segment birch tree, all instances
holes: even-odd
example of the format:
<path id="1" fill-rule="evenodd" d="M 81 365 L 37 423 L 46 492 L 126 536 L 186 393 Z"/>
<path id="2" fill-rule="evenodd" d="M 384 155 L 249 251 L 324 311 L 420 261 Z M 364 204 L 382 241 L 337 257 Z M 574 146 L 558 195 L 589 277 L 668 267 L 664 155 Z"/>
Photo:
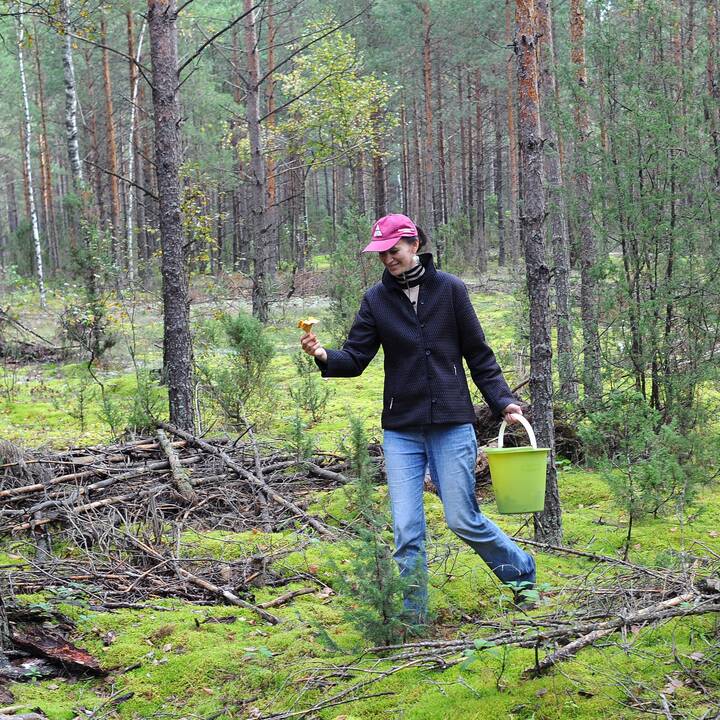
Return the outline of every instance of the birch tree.
<path id="1" fill-rule="evenodd" d="M 247 78 L 245 103 L 250 147 L 251 191 L 251 216 L 252 238 L 254 249 L 254 262 L 252 308 L 254 317 L 264 323 L 268 321 L 268 283 L 269 257 L 267 217 L 267 173 L 260 130 L 259 79 L 259 62 L 253 0 L 244 0 L 244 36 L 247 67 Z"/>
<path id="2" fill-rule="evenodd" d="M 135 195 L 133 186 L 135 178 L 135 133 L 137 113 L 137 100 L 139 81 L 137 67 L 142 56 L 142 48 L 147 21 L 143 21 L 138 41 L 137 51 L 134 52 L 133 37 L 132 14 L 129 10 L 126 15 L 127 19 L 128 41 L 130 61 L 130 115 L 127 148 L 126 152 L 128 185 L 127 190 L 126 224 L 125 231 L 128 279 L 131 286 L 135 281 L 135 252 L 133 216 Z"/>
<path id="3" fill-rule="evenodd" d="M 23 10 L 22 3 L 18 2 L 17 7 L 16 23 L 17 29 L 17 48 L 24 116 L 24 134 L 23 153 L 27 185 L 28 201 L 34 250 L 35 266 L 38 282 L 41 308 L 46 308 L 46 295 L 44 279 L 42 252 L 32 177 L 31 147 L 32 141 L 32 127 L 25 70 L 23 50 L 24 37 Z"/>

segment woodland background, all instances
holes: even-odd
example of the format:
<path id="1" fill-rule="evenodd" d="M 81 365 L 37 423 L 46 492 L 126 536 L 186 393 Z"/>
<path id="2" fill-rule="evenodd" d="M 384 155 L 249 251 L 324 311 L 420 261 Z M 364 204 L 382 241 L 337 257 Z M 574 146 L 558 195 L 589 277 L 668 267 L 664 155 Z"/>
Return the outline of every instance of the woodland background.
<path id="1" fill-rule="evenodd" d="M 52 717 L 100 716 L 147 717 L 338 717 L 349 700 L 358 717 L 453 717 L 492 710 L 506 717 L 596 717 L 610 705 L 615 717 L 717 718 L 718 710 L 718 355 L 720 348 L 720 104 L 717 0 L 506 0 L 322 0 L 91 2 L 80 0 L 0 2 L 0 360 L 4 557 L 3 597 L 72 620 L 77 641 L 116 670 L 126 658 L 137 664 L 107 681 L 51 679 L 12 686 L 13 698 Z M 402 625 L 390 552 L 378 427 L 382 378 L 378 360 L 357 380 L 324 383 L 297 348 L 299 316 L 318 315 L 318 335 L 330 345 L 343 342 L 364 289 L 379 278 L 380 265 L 361 254 L 373 219 L 389 212 L 406 212 L 426 230 L 438 266 L 462 276 L 508 379 L 526 403 L 541 445 L 551 448 L 545 509 L 510 530 L 539 553 L 541 610 L 520 617 L 474 557 L 443 532 L 437 500 L 428 492 L 436 621 L 424 646 Z M 253 627 L 282 584 L 290 588 L 279 629 Z M 14 609 L 0 637 L 10 659 L 23 622 Z M 490 443 L 498 428 L 479 410 L 478 437 Z M 490 505 L 486 468 L 478 468 L 480 500 Z M 396 648 L 362 654 L 372 644 Z"/>

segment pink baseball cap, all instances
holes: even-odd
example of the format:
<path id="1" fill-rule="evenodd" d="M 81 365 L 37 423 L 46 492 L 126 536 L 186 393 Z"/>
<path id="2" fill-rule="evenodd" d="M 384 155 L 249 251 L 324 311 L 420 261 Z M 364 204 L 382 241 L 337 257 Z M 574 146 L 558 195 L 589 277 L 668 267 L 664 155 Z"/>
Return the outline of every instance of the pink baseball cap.
<path id="1" fill-rule="evenodd" d="M 363 252 L 383 252 L 388 250 L 396 244 L 402 237 L 418 237 L 418 232 L 417 227 L 410 218 L 402 214 L 389 214 L 377 220 L 373 226 L 372 233 L 372 240 L 363 250 Z"/>

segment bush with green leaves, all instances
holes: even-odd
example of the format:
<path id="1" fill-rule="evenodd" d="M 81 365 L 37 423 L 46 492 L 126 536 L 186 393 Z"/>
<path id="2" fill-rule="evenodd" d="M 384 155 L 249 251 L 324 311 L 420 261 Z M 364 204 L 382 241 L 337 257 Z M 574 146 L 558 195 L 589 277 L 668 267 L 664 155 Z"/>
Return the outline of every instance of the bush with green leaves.
<path id="1" fill-rule="evenodd" d="M 356 417 L 350 417 L 350 438 L 344 449 L 350 464 L 353 481 L 348 490 L 350 508 L 355 514 L 352 526 L 357 538 L 351 542 L 350 559 L 348 565 L 335 566 L 336 584 L 340 591 L 347 596 L 350 604 L 344 615 L 372 644 L 389 645 L 400 641 L 410 632 L 417 632 L 414 618 L 408 618 L 403 607 L 403 596 L 411 581 L 401 578 L 392 555 L 392 547 L 386 538 L 391 524 L 386 504 L 379 501 L 375 491 L 376 470 L 368 453 L 368 439 L 361 420 Z"/>
<path id="2" fill-rule="evenodd" d="M 314 359 L 303 351 L 300 351 L 292 357 L 299 379 L 290 387 L 290 395 L 297 407 L 309 413 L 313 424 L 321 420 L 328 402 L 334 391 L 320 376 Z"/>
<path id="3" fill-rule="evenodd" d="M 630 544 L 633 522 L 651 514 L 655 516 L 673 509 L 683 511 L 694 499 L 696 487 L 703 477 L 696 460 L 700 448 L 697 436 L 681 434 L 674 423 L 665 424 L 659 411 L 650 407 L 640 393 L 632 392 L 614 392 L 606 400 L 601 408 L 589 415 L 585 425 L 580 432 L 588 457 L 596 463 L 619 505 L 628 516 L 628 527 L 625 546 L 625 557 Z"/>
<path id="4" fill-rule="evenodd" d="M 248 401 L 268 397 L 271 391 L 270 374 L 270 364 L 274 354 L 274 347 L 260 322 L 247 313 L 240 311 L 236 316 L 223 315 L 220 319 L 228 349 L 221 353 L 211 353 L 209 346 L 196 363 L 197 375 L 213 406 L 236 431 L 246 427 Z"/>

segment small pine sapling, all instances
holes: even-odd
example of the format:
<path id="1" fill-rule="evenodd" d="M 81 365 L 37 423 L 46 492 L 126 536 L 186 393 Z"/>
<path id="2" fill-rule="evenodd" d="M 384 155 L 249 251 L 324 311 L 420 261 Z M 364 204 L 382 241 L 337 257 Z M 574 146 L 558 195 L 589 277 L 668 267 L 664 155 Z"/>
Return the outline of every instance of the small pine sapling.
<path id="1" fill-rule="evenodd" d="M 417 631 L 417 626 L 409 627 L 403 608 L 403 594 L 407 591 L 408 582 L 399 576 L 390 545 L 383 537 L 389 526 L 387 511 L 376 498 L 374 482 L 376 472 L 368 452 L 367 436 L 360 419 L 353 417 L 350 421 L 350 437 L 346 449 L 354 481 L 348 491 L 355 518 L 352 526 L 357 538 L 351 542 L 351 558 L 347 566 L 335 567 L 339 588 L 353 602 L 346 612 L 346 618 L 357 627 L 367 640 L 378 645 L 389 645 L 401 641 L 409 631 Z"/>

